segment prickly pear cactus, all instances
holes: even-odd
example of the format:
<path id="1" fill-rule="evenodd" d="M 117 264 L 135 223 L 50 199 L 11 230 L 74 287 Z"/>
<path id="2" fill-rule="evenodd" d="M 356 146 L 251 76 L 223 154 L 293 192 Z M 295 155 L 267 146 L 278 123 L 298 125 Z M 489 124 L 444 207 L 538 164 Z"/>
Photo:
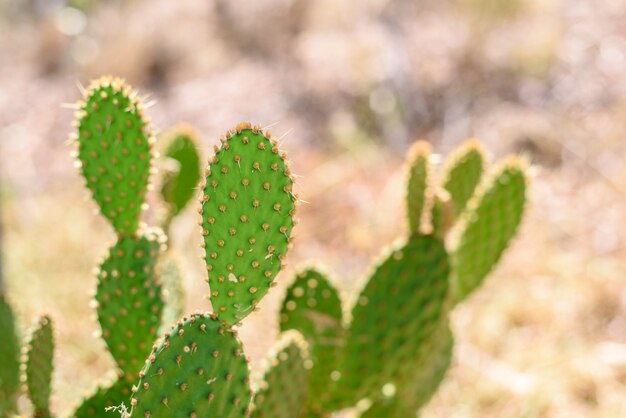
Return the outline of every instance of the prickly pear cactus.
<path id="1" fill-rule="evenodd" d="M 123 373 L 136 373 L 140 370 L 151 343 L 156 339 L 161 320 L 163 305 L 161 294 L 161 286 L 155 274 L 155 266 L 165 238 L 159 230 L 146 230 L 136 237 L 120 237 L 99 268 L 96 297 L 98 318 L 102 329 L 102 335 L 110 351 Z"/>
<path id="2" fill-rule="evenodd" d="M 2 365 L 0 368 L 0 417 L 8 416 L 15 411 L 16 404 L 15 403 L 20 386 L 20 370 L 19 359 L 20 351 L 19 344 L 13 311 L 8 303 L 4 294 L 0 292 L 0 352 L 2 360 Z"/>
<path id="3" fill-rule="evenodd" d="M 352 320 L 348 333 L 346 346 L 342 353 L 338 379 L 333 387 L 335 397 L 334 408 L 353 405 L 363 398 L 379 398 L 384 385 L 394 379 L 412 360 L 426 341 L 432 336 L 446 311 L 445 302 L 448 288 L 449 263 L 447 254 L 441 242 L 430 236 L 413 235 L 403 246 L 394 248 L 384 260 L 376 266 L 352 311 Z"/>
<path id="4" fill-rule="evenodd" d="M 215 315 L 207 314 L 194 314 L 180 321 L 153 349 L 140 376 L 137 390 L 132 399 L 132 417 L 159 417 L 178 418 L 201 417 L 212 418 L 246 417 L 249 412 L 251 397 L 248 366 L 241 344 L 235 333 L 222 325 Z"/>
<path id="5" fill-rule="evenodd" d="M 432 233 L 435 237 L 443 241 L 445 241 L 447 234 L 454 224 L 454 211 L 450 197 L 450 196 L 444 189 L 437 189 L 433 193 L 432 200 L 431 217 Z"/>
<path id="6" fill-rule="evenodd" d="M 463 224 L 461 230 L 459 242 L 453 254 L 453 267 L 454 271 L 453 282 L 454 300 L 458 302 L 466 297 L 481 284 L 484 279 L 497 263 L 510 241 L 514 236 L 522 219 L 526 200 L 526 186 L 525 163 L 517 158 L 510 158 L 501 164 L 489 180 L 482 187 L 478 194 L 468 204 L 467 210 L 462 220 Z"/>
<path id="7" fill-rule="evenodd" d="M 302 335 L 297 331 L 291 330 L 282 334 L 263 366 L 264 372 L 255 382 L 254 398 L 251 418 L 289 418 L 298 417 L 300 412 L 305 408 L 307 398 L 309 374 L 312 362 L 309 356 L 308 344 Z"/>
<path id="8" fill-rule="evenodd" d="M 83 101 L 79 102 L 77 131 L 73 138 L 77 142 L 79 164 L 89 189 L 100 208 L 101 212 L 111 223 L 118 235 L 131 235 L 138 229 L 139 217 L 148 185 L 151 163 L 153 138 L 146 118 L 143 113 L 143 106 L 137 95 L 122 79 L 103 77 L 93 82 L 85 92 Z"/>
<path id="9" fill-rule="evenodd" d="M 412 147 L 409 152 L 408 159 L 408 173 L 407 196 L 406 200 L 409 225 L 409 230 L 413 233 L 419 233 L 421 225 L 423 213 L 426 201 L 426 191 L 428 187 L 430 173 L 429 159 L 431 151 L 431 147 L 429 143 L 424 141 L 417 141 Z"/>
<path id="10" fill-rule="evenodd" d="M 311 358 L 314 364 L 309 380 L 308 409 L 320 413 L 329 395 L 328 388 L 332 374 L 337 368 L 338 353 L 344 343 L 344 332 L 342 324 L 342 308 L 338 293 L 321 270 L 312 267 L 304 269 L 297 274 L 294 283 L 289 287 L 280 312 L 280 331 L 295 330 L 300 331 L 310 344 Z"/>
<path id="11" fill-rule="evenodd" d="M 443 188 L 449 193 L 451 200 L 453 214 L 453 218 L 458 217 L 463 211 L 467 203 L 474 194 L 476 188 L 480 182 L 483 175 L 485 160 L 485 153 L 480 143 L 476 140 L 468 140 L 452 154 L 447 163 L 444 172 Z"/>
<path id="12" fill-rule="evenodd" d="M 176 216 L 188 203 L 194 195 L 201 177 L 200 158 L 197 143 L 199 143 L 198 136 L 194 129 L 186 124 L 181 124 L 172 128 L 159 137 L 165 145 L 163 153 L 167 167 L 167 174 L 161 184 L 161 196 L 170 209 L 169 218 Z"/>
<path id="13" fill-rule="evenodd" d="M 249 314 L 269 289 L 276 275 L 281 269 L 291 238 L 296 198 L 293 192 L 293 179 L 284 153 L 279 150 L 277 140 L 272 137 L 269 131 L 264 132 L 257 126 L 252 127 L 247 123 L 242 123 L 221 138 L 222 145 L 210 161 L 202 196 L 202 229 L 212 304 L 221 321 L 228 326 L 236 324 Z"/>
<path id="14" fill-rule="evenodd" d="M 53 367 L 53 360 L 54 346 L 52 322 L 48 316 L 42 316 L 36 322 L 31 331 L 23 351 L 23 378 L 26 388 L 27 394 L 34 407 L 34 418 L 45 418 L 50 417 L 50 410 L 49 405 L 51 390 L 51 386 Z"/>
<path id="15" fill-rule="evenodd" d="M 134 374 L 132 378 L 128 375 L 122 375 L 117 380 L 98 386 L 93 394 L 83 400 L 72 416 L 74 418 L 113 418 L 118 416 L 114 413 L 109 412 L 112 408 L 121 409 L 125 408 L 130 409 L 130 401 L 132 394 L 132 388 L 135 381 Z"/>

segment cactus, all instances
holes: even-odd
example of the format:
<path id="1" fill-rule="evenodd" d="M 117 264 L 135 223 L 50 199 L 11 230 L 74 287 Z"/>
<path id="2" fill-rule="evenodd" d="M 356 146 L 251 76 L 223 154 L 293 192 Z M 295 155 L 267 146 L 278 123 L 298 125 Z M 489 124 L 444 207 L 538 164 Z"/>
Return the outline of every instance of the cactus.
<path id="1" fill-rule="evenodd" d="M 207 172 L 202 198 L 201 222 L 212 303 L 215 311 L 226 326 L 234 325 L 250 313 L 268 290 L 274 278 L 283 265 L 283 260 L 290 242 L 296 198 L 293 192 L 293 179 L 284 153 L 279 150 L 278 144 L 269 131 L 263 132 L 258 126 L 242 123 L 221 138 L 222 146 L 215 149 L 216 153 Z"/>
<path id="2" fill-rule="evenodd" d="M 165 144 L 163 155 L 166 160 L 166 174 L 163 179 L 160 191 L 162 199 L 168 206 L 168 214 L 165 219 L 167 226 L 173 217 L 179 214 L 192 198 L 201 178 L 200 157 L 197 147 L 199 141 L 197 133 L 190 125 L 181 124 L 170 129 L 161 135 L 160 142 Z"/>
<path id="3" fill-rule="evenodd" d="M 36 322 L 31 331 L 25 346 L 23 348 L 23 361 L 22 366 L 23 374 L 22 379 L 25 384 L 27 394 L 34 407 L 34 418 L 47 418 L 51 416 L 49 405 L 51 389 L 51 384 L 53 368 L 53 358 L 54 346 L 52 322 L 48 316 L 41 316 Z"/>
<path id="4" fill-rule="evenodd" d="M 240 342 L 234 332 L 221 324 L 216 315 L 204 314 L 192 314 L 179 322 L 152 351 L 140 376 L 137 390 L 132 399 L 132 416 L 143 417 L 168 417 L 173 418 L 206 417 L 243 417 L 247 416 L 251 398 L 248 365 Z"/>
<path id="5" fill-rule="evenodd" d="M 446 309 L 445 303 L 448 287 L 449 264 L 447 255 L 441 242 L 429 236 L 413 235 L 404 245 L 393 248 L 380 264 L 376 266 L 365 287 L 358 297 L 352 312 L 352 318 L 339 370 L 341 374 L 335 383 L 335 408 L 353 405 L 362 398 L 379 398 L 384 385 L 393 379 L 412 359 L 434 332 Z"/>
<path id="6" fill-rule="evenodd" d="M 407 163 L 408 167 L 407 194 L 406 200 L 409 228 L 409 230 L 416 233 L 420 231 L 422 222 L 422 218 L 426 202 L 426 192 L 428 185 L 430 174 L 430 166 L 429 159 L 431 151 L 430 144 L 424 141 L 417 141 L 409 151 Z"/>
<path id="7" fill-rule="evenodd" d="M 142 366 L 145 355 L 156 338 L 161 321 L 163 302 L 161 298 L 161 287 L 156 277 L 154 268 L 165 237 L 157 230 L 149 230 L 136 237 L 121 238 L 110 250 L 106 258 L 102 263 L 98 275 L 98 285 L 96 295 L 98 317 L 102 330 L 102 335 L 110 351 L 121 370 L 127 373 L 136 373 Z"/>
<path id="8" fill-rule="evenodd" d="M 143 114 L 143 106 L 136 93 L 121 80 L 108 77 L 103 77 L 93 82 L 85 93 L 84 101 L 79 102 L 80 109 L 77 113 L 77 132 L 73 137 L 78 145 L 78 157 L 81 169 L 87 185 L 99 207 L 104 217 L 108 219 L 118 235 L 126 236 L 131 235 L 137 230 L 141 211 L 149 180 L 153 139 L 147 120 Z"/>
<path id="9" fill-rule="evenodd" d="M 525 163 L 519 159 L 514 157 L 503 162 L 501 166 L 483 186 L 481 190 L 468 204 L 467 213 L 464 214 L 462 228 L 458 245 L 453 254 L 454 275 L 453 279 L 454 299 L 457 303 L 465 298 L 480 285 L 489 272 L 493 269 L 516 232 L 521 222 L 525 205 L 526 182 L 525 171 Z"/>
<path id="10" fill-rule="evenodd" d="M 135 381 L 134 376 L 122 375 L 116 379 L 105 384 L 99 385 L 90 396 L 82 400 L 81 404 L 73 414 L 72 417 L 110 417 L 113 415 L 106 413 L 110 408 L 114 408 L 120 405 L 130 404 L 130 400 L 132 393 L 132 388 Z"/>
<path id="11" fill-rule="evenodd" d="M 309 379 L 309 388 L 308 407 L 311 411 L 319 413 L 323 411 L 323 405 L 327 400 L 331 374 L 336 370 L 338 358 L 337 354 L 343 343 L 342 310 L 341 302 L 337 291 L 328 280 L 325 274 L 316 268 L 306 268 L 297 274 L 294 283 L 289 287 L 280 312 L 280 328 L 282 332 L 293 329 L 300 331 L 306 338 L 311 346 L 311 357 L 315 366 L 311 371 L 311 375 Z"/>
<path id="12" fill-rule="evenodd" d="M 0 417 L 8 416 L 15 411 L 16 405 L 15 401 L 20 387 L 20 372 L 19 359 L 20 347 L 13 312 L 4 294 L 0 291 L 0 337 L 0 357 L 2 360 L 2 365 L 0 368 Z"/>
<path id="13" fill-rule="evenodd" d="M 312 364 L 309 357 L 308 344 L 302 335 L 297 331 L 291 330 L 283 333 L 263 365 L 264 370 L 260 377 L 254 382 L 255 386 L 254 404 L 251 415 L 252 418 L 288 418 L 297 417 L 304 408 L 306 404 L 309 382 L 309 374 Z"/>

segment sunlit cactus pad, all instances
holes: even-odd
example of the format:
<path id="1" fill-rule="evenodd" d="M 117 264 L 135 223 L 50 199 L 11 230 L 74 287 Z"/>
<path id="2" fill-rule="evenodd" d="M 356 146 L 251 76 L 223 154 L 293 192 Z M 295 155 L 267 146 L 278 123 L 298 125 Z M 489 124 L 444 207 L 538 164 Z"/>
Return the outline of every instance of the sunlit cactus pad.
<path id="1" fill-rule="evenodd" d="M 336 370 L 339 351 L 344 343 L 342 321 L 342 307 L 338 292 L 328 280 L 323 272 L 316 268 L 307 268 L 297 273 L 295 282 L 288 288 L 280 313 L 280 329 L 284 331 L 292 329 L 300 331 L 310 344 L 311 358 L 314 364 L 309 381 L 309 394 L 308 401 L 310 409 L 320 412 L 328 394 L 328 388 L 332 373 Z"/>
<path id="2" fill-rule="evenodd" d="M 35 323 L 29 335 L 23 350 L 23 379 L 26 386 L 27 394 L 33 405 L 34 409 L 34 416 L 37 418 L 44 418 L 50 416 L 49 404 L 50 400 L 53 365 L 54 344 L 52 322 L 48 316 L 42 316 Z"/>
<path id="3" fill-rule="evenodd" d="M 139 236 L 119 238 L 115 245 L 110 249 L 98 272 L 98 284 L 96 296 L 98 319 L 102 329 L 102 335 L 119 367 L 126 373 L 137 373 L 142 367 L 145 357 L 156 337 L 161 321 L 163 306 L 161 294 L 161 286 L 155 274 L 155 266 L 165 237 L 157 230 L 147 230 Z"/>
<path id="4" fill-rule="evenodd" d="M 481 144 L 476 140 L 468 140 L 451 155 L 446 164 L 443 183 L 443 188 L 449 193 L 451 201 L 454 217 L 458 217 L 463 211 L 467 203 L 474 194 L 476 188 L 480 182 L 483 175 L 486 157 Z"/>
<path id="5" fill-rule="evenodd" d="M 263 365 L 264 370 L 262 375 L 255 383 L 254 405 L 251 413 L 251 418 L 289 418 L 298 417 L 300 412 L 304 410 L 308 394 L 308 380 L 312 363 L 309 356 L 308 344 L 298 331 L 293 330 L 283 333 Z"/>
<path id="6" fill-rule="evenodd" d="M 382 387 L 400 373 L 412 360 L 427 339 L 432 335 L 445 312 L 445 303 L 448 287 L 449 264 L 447 255 L 441 242 L 430 236 L 413 235 L 403 246 L 393 249 L 385 259 L 377 266 L 357 300 L 352 312 L 352 319 L 336 385 L 336 396 L 341 407 L 353 405 L 362 398 L 375 398 L 380 396 Z"/>
<path id="7" fill-rule="evenodd" d="M 106 385 L 99 386 L 93 394 L 83 400 L 78 408 L 71 416 L 74 418 L 107 418 L 116 417 L 120 415 L 111 412 L 112 409 L 119 410 L 130 409 L 132 390 L 133 385 L 136 379 L 129 376 L 123 376 L 115 381 Z"/>
<path id="8" fill-rule="evenodd" d="M 228 325 L 234 325 L 251 312 L 270 287 L 276 275 L 280 270 L 290 242 L 296 198 L 293 192 L 293 177 L 288 167 L 285 154 L 280 151 L 277 142 L 268 131 L 243 123 L 227 132 L 208 169 L 202 199 L 202 224 L 212 305 L 221 320 Z"/>
<path id="9" fill-rule="evenodd" d="M 453 255 L 454 277 L 454 297 L 457 302 L 463 299 L 482 283 L 487 275 L 497 263 L 510 241 L 514 237 L 522 218 L 526 201 L 526 184 L 525 163 L 517 158 L 511 158 L 503 162 L 474 198 L 468 205 L 467 211 L 462 222 L 464 222 L 458 245 Z"/>
<path id="10" fill-rule="evenodd" d="M 431 151 L 431 147 L 429 143 L 424 141 L 417 141 L 409 151 L 407 159 L 408 170 L 407 191 L 406 201 L 410 233 L 418 233 L 420 230 L 423 214 L 426 202 L 426 193 L 429 183 L 430 170 L 429 159 Z"/>
<path id="11" fill-rule="evenodd" d="M 132 235 L 139 225 L 139 217 L 147 188 L 150 174 L 152 139 L 147 119 L 143 116 L 143 107 L 137 95 L 122 79 L 103 77 L 93 82 L 85 92 L 83 101 L 79 102 L 77 131 L 74 137 L 77 141 L 80 166 L 88 187 L 99 206 L 102 213 L 111 223 L 116 232 L 121 235 Z"/>
<path id="12" fill-rule="evenodd" d="M 214 418 L 245 417 L 249 412 L 251 397 L 248 364 L 240 342 L 235 334 L 222 324 L 214 314 L 193 314 L 183 319 L 167 333 L 160 343 L 154 347 L 141 373 L 136 393 L 133 398 L 133 417 L 143 418 L 147 416 L 156 417 L 183 418 L 196 417 Z"/>

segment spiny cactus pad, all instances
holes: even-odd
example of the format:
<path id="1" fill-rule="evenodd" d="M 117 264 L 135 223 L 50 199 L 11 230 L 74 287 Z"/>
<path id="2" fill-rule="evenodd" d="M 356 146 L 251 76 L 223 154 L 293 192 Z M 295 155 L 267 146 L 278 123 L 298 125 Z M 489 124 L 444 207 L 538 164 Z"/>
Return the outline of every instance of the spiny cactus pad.
<path id="1" fill-rule="evenodd" d="M 281 331 L 293 329 L 300 331 L 311 345 L 311 358 L 314 364 L 309 380 L 309 395 L 308 399 L 309 409 L 320 412 L 328 394 L 328 387 L 332 372 L 336 370 L 338 357 L 337 355 L 344 342 L 344 337 L 342 323 L 342 308 L 340 299 L 337 291 L 328 280 L 323 272 L 315 268 L 306 268 L 297 274 L 294 282 L 289 288 L 282 306 L 280 316 L 280 327 Z"/>
<path id="2" fill-rule="evenodd" d="M 248 365 L 240 342 L 234 333 L 220 323 L 216 316 L 211 314 L 193 314 L 179 322 L 152 351 L 141 374 L 132 403 L 133 407 L 132 417 L 140 418 L 149 417 L 188 418 L 192 417 L 213 418 L 246 417 L 249 412 L 251 396 L 249 381 Z"/>
<path id="3" fill-rule="evenodd" d="M 213 307 L 221 320 L 228 325 L 234 325 L 250 313 L 267 291 L 281 267 L 291 239 L 296 197 L 293 193 L 293 177 L 288 167 L 285 154 L 279 151 L 278 144 L 268 131 L 264 132 L 257 126 L 251 128 L 249 124 L 243 123 L 227 132 L 208 169 L 202 200 L 202 223 L 206 261 Z"/>
<path id="4" fill-rule="evenodd" d="M 181 125 L 174 127 L 162 135 L 166 147 L 163 153 L 167 163 L 176 165 L 166 172 L 169 172 L 162 182 L 161 191 L 162 198 L 171 207 L 171 216 L 177 215 L 187 204 L 191 199 L 196 191 L 201 176 L 200 157 L 197 145 L 197 135 L 191 127 L 185 124 Z"/>
<path id="5" fill-rule="evenodd" d="M 126 375 L 121 377 L 112 383 L 105 385 L 99 386 L 93 394 L 84 400 L 78 408 L 72 415 L 73 418 L 116 418 L 119 414 L 112 412 L 107 412 L 107 408 L 118 407 L 123 405 L 130 411 L 130 401 L 132 394 L 132 389 L 134 381 L 130 381 L 130 376 Z"/>
<path id="6" fill-rule="evenodd" d="M 431 147 L 429 143 L 424 141 L 417 141 L 412 147 L 409 152 L 407 164 L 408 164 L 408 171 L 407 194 L 406 200 L 407 206 L 407 213 L 409 224 L 409 229 L 411 233 L 418 233 L 420 229 L 423 211 L 425 206 L 426 198 L 426 191 L 428 186 L 430 169 L 429 164 L 429 159 L 431 151 Z"/>
<path id="7" fill-rule="evenodd" d="M 74 137 L 78 145 L 78 157 L 83 175 L 94 199 L 100 207 L 102 213 L 111 223 L 118 235 L 132 235 L 138 227 L 141 209 L 148 186 L 151 158 L 152 139 L 147 119 L 144 117 L 142 105 L 136 93 L 122 80 L 109 77 L 103 77 L 93 82 L 86 91 L 84 99 L 79 104 L 77 131 Z"/>
<path id="8" fill-rule="evenodd" d="M 453 284 L 454 299 L 456 303 L 468 296 L 473 290 L 479 286 L 487 275 L 497 263 L 510 241 L 514 236 L 522 219 L 526 200 L 526 186 L 525 163 L 513 157 L 504 162 L 470 203 L 464 216 L 459 243 L 453 255 L 453 265 L 454 269 Z"/>
<path id="9" fill-rule="evenodd" d="M 24 349 L 23 363 L 24 379 L 26 385 L 27 393 L 34 407 L 34 417 L 39 418 L 50 417 L 49 405 L 53 367 L 53 360 L 54 346 L 52 320 L 47 316 L 42 316 L 37 321 L 32 328 Z"/>
<path id="10" fill-rule="evenodd" d="M 15 411 L 15 402 L 20 386 L 20 368 L 19 359 L 20 351 L 13 311 L 8 303 L 4 294 L 0 292 L 0 355 L 2 359 L 2 365 L 0 368 L 0 417 L 8 416 Z"/>
<path id="11" fill-rule="evenodd" d="M 417 354 L 423 344 L 435 331 L 445 308 L 445 303 L 448 287 L 449 263 L 443 244 L 431 236 L 413 235 L 404 246 L 393 249 L 386 259 L 378 265 L 360 295 L 352 311 L 352 319 L 340 368 L 340 376 L 335 385 L 336 399 L 340 406 L 351 406 L 362 398 L 378 398 L 383 385 L 392 380 Z"/>
<path id="12" fill-rule="evenodd" d="M 297 418 L 306 404 L 309 373 L 312 366 L 308 350 L 308 344 L 302 335 L 297 331 L 291 330 L 282 334 L 280 339 L 270 353 L 264 364 L 264 371 L 262 375 L 255 383 L 255 393 L 251 418 Z"/>
<path id="13" fill-rule="evenodd" d="M 478 141 L 474 140 L 468 140 L 451 155 L 446 165 L 443 183 L 443 187 L 450 195 L 454 217 L 458 217 L 462 212 L 481 180 L 483 173 L 485 161 L 485 154 L 482 147 Z"/>
<path id="14" fill-rule="evenodd" d="M 146 354 L 155 340 L 161 321 L 163 306 L 161 287 L 155 273 L 155 265 L 163 245 L 164 236 L 157 230 L 148 230 L 136 237 L 121 237 L 109 251 L 98 272 L 98 284 L 96 296 L 98 318 L 102 329 L 102 335 L 119 367 L 126 373 L 137 373 L 142 367 Z"/>

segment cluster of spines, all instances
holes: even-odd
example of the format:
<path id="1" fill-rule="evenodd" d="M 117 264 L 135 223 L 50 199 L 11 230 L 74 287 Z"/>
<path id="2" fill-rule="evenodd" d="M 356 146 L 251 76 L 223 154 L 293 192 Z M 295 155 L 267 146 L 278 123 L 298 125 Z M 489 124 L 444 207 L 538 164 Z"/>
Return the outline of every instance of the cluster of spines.
<path id="1" fill-rule="evenodd" d="M 22 349 L 22 381 L 25 390 L 34 407 L 34 418 L 47 418 L 51 416 L 49 406 L 50 400 L 53 365 L 54 344 L 52 322 L 48 316 L 41 316 L 34 324 Z"/>
<path id="2" fill-rule="evenodd" d="M 202 229 L 204 254 L 211 292 L 210 297 L 215 311 L 226 325 L 235 325 L 251 312 L 273 284 L 276 274 L 285 267 L 284 258 L 291 243 L 297 197 L 293 191 L 294 176 L 291 171 L 286 154 L 279 149 L 278 140 L 258 126 L 243 122 L 220 137 L 221 147 L 215 147 L 215 155 L 209 159 L 210 166 L 205 173 L 205 183 L 201 185 L 203 192 L 200 197 L 200 224 Z"/>

